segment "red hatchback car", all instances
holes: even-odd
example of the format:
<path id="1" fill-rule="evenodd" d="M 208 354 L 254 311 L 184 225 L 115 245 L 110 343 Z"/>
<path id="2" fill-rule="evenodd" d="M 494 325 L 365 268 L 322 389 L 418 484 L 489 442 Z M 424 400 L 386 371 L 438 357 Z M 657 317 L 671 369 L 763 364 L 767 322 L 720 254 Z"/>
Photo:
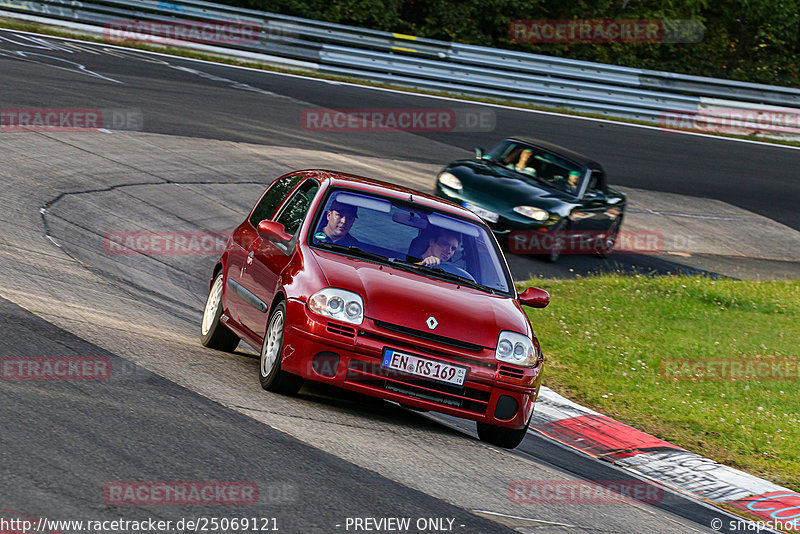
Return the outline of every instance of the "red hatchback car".
<path id="1" fill-rule="evenodd" d="M 233 231 L 213 272 L 201 327 L 201 343 L 212 348 L 233 352 L 240 339 L 260 351 L 260 381 L 265 390 L 294 395 L 308 378 L 420 409 L 436 411 L 476 421 L 479 438 L 497 446 L 513 448 L 524 438 L 539 390 L 544 357 L 521 304 L 544 308 L 550 300 L 547 292 L 533 287 L 517 295 L 507 264 L 490 229 L 473 213 L 452 203 L 413 190 L 365 178 L 322 170 L 305 170 L 287 174 L 271 184 L 245 220 Z"/>

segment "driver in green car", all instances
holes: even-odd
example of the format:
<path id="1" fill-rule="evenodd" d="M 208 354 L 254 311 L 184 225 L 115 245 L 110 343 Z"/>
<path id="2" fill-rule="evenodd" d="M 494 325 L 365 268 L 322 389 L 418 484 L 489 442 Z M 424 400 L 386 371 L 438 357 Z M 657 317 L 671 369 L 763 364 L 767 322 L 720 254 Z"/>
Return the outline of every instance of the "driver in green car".
<path id="1" fill-rule="evenodd" d="M 576 171 L 571 171 L 568 176 L 567 191 L 570 193 L 577 193 L 579 188 L 580 177 L 580 173 Z"/>

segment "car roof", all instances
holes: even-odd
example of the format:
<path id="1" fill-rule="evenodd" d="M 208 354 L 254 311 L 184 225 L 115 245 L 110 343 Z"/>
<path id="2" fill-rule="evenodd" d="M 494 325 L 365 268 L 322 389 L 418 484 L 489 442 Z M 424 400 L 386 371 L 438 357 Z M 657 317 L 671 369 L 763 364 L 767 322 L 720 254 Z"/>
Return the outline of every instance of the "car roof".
<path id="1" fill-rule="evenodd" d="M 448 200 L 402 186 L 379 180 L 342 172 L 320 169 L 310 169 L 299 172 L 314 176 L 321 181 L 328 181 L 332 187 L 346 187 L 369 193 L 378 194 L 397 199 L 406 200 L 413 196 L 413 201 L 423 207 L 437 210 L 467 218 L 472 221 L 484 224 L 482 219 L 470 211 Z"/>
<path id="2" fill-rule="evenodd" d="M 555 144 L 542 140 L 530 137 L 522 136 L 515 136 L 505 139 L 511 141 L 518 141 L 547 150 L 556 154 L 561 155 L 591 169 L 596 169 L 603 170 L 603 168 L 598 162 L 579 153 Z"/>

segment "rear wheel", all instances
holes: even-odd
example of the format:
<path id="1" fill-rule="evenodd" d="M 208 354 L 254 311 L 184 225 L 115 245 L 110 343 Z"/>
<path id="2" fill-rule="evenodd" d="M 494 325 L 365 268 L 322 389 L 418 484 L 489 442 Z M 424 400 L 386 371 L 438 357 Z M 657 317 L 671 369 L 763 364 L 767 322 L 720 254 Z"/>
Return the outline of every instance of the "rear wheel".
<path id="1" fill-rule="evenodd" d="M 530 420 L 522 429 L 514 429 L 477 422 L 477 431 L 479 438 L 483 441 L 496 446 L 509 449 L 516 448 L 523 440 L 527 432 Z"/>
<path id="2" fill-rule="evenodd" d="M 201 326 L 201 344 L 207 347 L 227 352 L 233 352 L 239 344 L 239 338 L 219 321 L 222 313 L 222 304 L 223 274 L 220 272 L 214 280 L 209 293 L 204 310 Z"/>
<path id="3" fill-rule="evenodd" d="M 286 303 L 282 301 L 275 305 L 271 313 L 261 350 L 259 369 L 259 379 L 262 387 L 266 390 L 287 395 L 293 395 L 297 393 L 304 383 L 302 377 L 285 372 L 281 368 L 281 359 L 283 344 L 283 339 L 286 317 Z"/>

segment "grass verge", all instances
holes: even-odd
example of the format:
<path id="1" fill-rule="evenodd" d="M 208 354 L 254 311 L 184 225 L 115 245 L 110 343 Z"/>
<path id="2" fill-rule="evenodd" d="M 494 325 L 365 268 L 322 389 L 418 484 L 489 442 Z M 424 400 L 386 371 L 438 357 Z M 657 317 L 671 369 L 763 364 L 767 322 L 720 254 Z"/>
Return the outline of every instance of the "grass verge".
<path id="1" fill-rule="evenodd" d="M 745 281 L 682 276 L 658 277 L 607 275 L 567 280 L 533 280 L 520 286 L 535 285 L 551 292 L 551 306 L 542 310 L 527 310 L 547 358 L 543 384 L 587 406 L 689 450 L 800 492 L 800 307 L 800 281 Z"/>

